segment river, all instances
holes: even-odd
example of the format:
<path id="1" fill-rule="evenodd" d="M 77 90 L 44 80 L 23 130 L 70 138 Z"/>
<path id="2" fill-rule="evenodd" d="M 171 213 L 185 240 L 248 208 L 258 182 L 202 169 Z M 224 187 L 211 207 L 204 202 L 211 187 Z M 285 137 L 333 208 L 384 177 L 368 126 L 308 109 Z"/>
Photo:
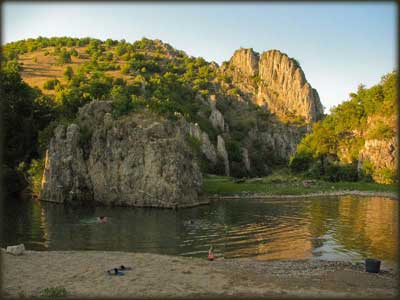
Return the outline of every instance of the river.
<path id="1" fill-rule="evenodd" d="M 72 208 L 61 205 L 30 200 L 8 200 L 4 205 L 3 238 L 1 242 L 2 246 L 24 243 L 28 250 L 99 250 L 128 251 L 204 257 L 212 244 L 216 255 L 227 259 L 241 257 L 254 257 L 261 260 L 290 259 L 311 259 L 357 261 L 370 256 L 391 263 L 397 260 L 398 200 L 378 197 L 340 196 L 315 198 L 263 200 L 254 200 L 244 199 L 215 201 L 208 205 L 178 210 L 116 207 Z M 109 221 L 105 224 L 99 224 L 95 218 L 102 215 L 107 216 Z"/>

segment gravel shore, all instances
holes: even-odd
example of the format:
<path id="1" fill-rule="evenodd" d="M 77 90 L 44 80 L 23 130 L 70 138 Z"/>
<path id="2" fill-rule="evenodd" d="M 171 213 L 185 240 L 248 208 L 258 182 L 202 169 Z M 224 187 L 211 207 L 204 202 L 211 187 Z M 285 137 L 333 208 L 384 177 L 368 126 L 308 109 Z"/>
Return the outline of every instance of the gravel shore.
<path id="1" fill-rule="evenodd" d="M 141 253 L 96 251 L 26 251 L 22 256 L 15 256 L 2 252 L 2 292 L 5 297 L 39 296 L 44 288 L 60 286 L 66 288 L 68 297 L 86 297 L 162 298 L 220 298 L 225 296 L 245 298 L 256 297 L 351 297 L 372 298 L 393 297 L 397 295 L 397 275 L 394 269 L 384 265 L 380 274 L 365 273 L 363 264 L 353 264 L 346 262 L 333 262 L 312 260 L 290 261 L 261 261 L 254 258 L 207 261 L 207 259 Z M 107 270 L 121 265 L 133 267 L 123 276 L 111 276 L 106 273 Z"/>

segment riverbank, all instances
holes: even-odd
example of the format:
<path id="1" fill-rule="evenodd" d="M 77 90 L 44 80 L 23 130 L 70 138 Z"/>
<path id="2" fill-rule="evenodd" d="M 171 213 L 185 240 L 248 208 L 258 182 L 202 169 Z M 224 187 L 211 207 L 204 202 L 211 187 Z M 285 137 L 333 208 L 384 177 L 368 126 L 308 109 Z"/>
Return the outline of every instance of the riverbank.
<path id="1" fill-rule="evenodd" d="M 256 259 L 217 259 L 211 262 L 205 259 L 165 255 L 121 252 L 91 251 L 48 251 L 44 252 L 26 251 L 22 256 L 14 256 L 2 253 L 3 295 L 7 297 L 40 296 L 44 289 L 54 287 L 64 287 L 68 297 L 108 297 L 141 298 L 160 297 L 165 298 L 192 297 L 198 299 L 202 297 L 238 297 L 242 298 L 257 297 L 370 297 L 375 298 L 396 296 L 397 282 L 394 268 L 383 264 L 381 273 L 377 274 L 366 273 L 362 264 L 353 264 L 345 262 L 332 262 L 311 260 L 291 261 L 260 261 Z M 105 270 L 121 265 L 133 267 L 123 276 L 109 276 Z"/>
<path id="2" fill-rule="evenodd" d="M 282 195 L 276 194 L 277 195 L 272 194 L 254 193 L 242 193 L 234 195 L 229 195 L 225 196 L 216 194 L 208 196 L 209 200 L 228 199 L 240 199 L 244 198 L 249 199 L 290 199 L 315 197 L 338 196 L 343 196 L 350 195 L 370 197 L 382 197 L 394 199 L 399 199 L 398 193 L 388 192 L 365 191 L 349 190 L 342 190 L 344 191 L 327 192 L 323 192 L 300 194 L 296 195 L 286 194 Z"/>
<path id="3" fill-rule="evenodd" d="M 320 180 L 307 180 L 286 174 L 283 175 L 271 175 L 267 177 L 238 180 L 225 176 L 219 176 L 209 175 L 204 177 L 203 189 L 208 194 L 210 199 L 253 198 L 289 198 L 327 196 L 337 196 L 348 195 L 369 196 L 386 197 L 398 199 L 398 185 L 385 185 L 368 182 L 328 182 Z"/>

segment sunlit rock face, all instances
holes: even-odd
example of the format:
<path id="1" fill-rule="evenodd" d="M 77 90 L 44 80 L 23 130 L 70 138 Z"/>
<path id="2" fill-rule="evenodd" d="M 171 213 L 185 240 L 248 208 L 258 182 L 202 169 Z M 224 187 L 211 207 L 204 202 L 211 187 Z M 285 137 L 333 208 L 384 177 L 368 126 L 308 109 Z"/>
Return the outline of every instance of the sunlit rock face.
<path id="1" fill-rule="evenodd" d="M 321 118 L 323 114 L 323 108 L 320 101 L 318 93 L 307 81 L 302 69 L 296 61 L 285 54 L 277 50 L 272 50 L 264 52 L 260 55 L 251 49 L 239 49 L 234 54 L 229 63 L 229 70 L 232 74 L 234 84 L 247 93 L 254 103 L 261 105 L 266 105 L 270 111 L 274 113 L 282 119 L 295 118 L 303 119 L 307 123 L 311 123 Z"/>
<path id="2" fill-rule="evenodd" d="M 150 115 L 134 114 L 114 120 L 111 115 L 112 107 L 110 102 L 100 101 L 93 101 L 80 110 L 78 118 L 78 124 L 72 124 L 67 127 L 62 125 L 57 128 L 48 148 L 41 196 L 42 200 L 64 203 L 99 203 L 107 205 L 163 207 L 186 207 L 200 204 L 201 200 L 202 176 L 192 150 L 187 142 L 185 131 L 176 124 L 166 120 L 161 120 Z M 83 136 L 82 132 L 91 132 Z"/>

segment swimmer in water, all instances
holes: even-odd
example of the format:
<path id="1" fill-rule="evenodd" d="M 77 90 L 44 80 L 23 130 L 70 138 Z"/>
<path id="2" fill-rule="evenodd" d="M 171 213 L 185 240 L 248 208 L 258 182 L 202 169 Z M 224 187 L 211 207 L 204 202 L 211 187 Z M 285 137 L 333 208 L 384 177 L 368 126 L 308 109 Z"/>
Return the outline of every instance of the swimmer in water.
<path id="1" fill-rule="evenodd" d="M 108 220 L 106 216 L 101 216 L 97 218 L 98 222 L 101 223 L 107 223 Z"/>
<path id="2" fill-rule="evenodd" d="M 209 261 L 213 261 L 215 258 L 213 251 L 213 246 L 211 245 L 209 250 L 208 253 L 208 259 Z"/>

